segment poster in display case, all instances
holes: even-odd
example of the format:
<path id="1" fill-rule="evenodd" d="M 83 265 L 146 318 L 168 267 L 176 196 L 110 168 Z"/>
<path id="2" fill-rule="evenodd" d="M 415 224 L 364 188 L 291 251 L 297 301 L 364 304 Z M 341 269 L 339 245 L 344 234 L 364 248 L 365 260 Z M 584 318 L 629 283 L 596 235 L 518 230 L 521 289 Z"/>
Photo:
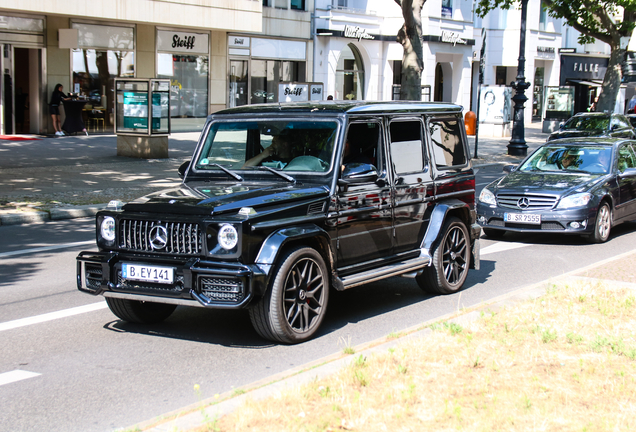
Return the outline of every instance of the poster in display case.
<path id="1" fill-rule="evenodd" d="M 116 134 L 133 135 L 146 135 L 150 136 L 161 135 L 168 135 L 170 131 L 170 80 L 156 79 L 115 79 L 116 95 L 115 128 Z"/>
<path id="2" fill-rule="evenodd" d="M 564 86 L 555 87 L 545 87 L 544 120 L 560 120 L 567 119 L 573 115 L 574 111 L 574 87 Z"/>
<path id="3" fill-rule="evenodd" d="M 482 86 L 480 94 L 480 99 L 479 122 L 493 124 L 508 124 L 512 119 L 512 107 L 511 103 L 512 91 L 511 87 L 503 86 Z"/>

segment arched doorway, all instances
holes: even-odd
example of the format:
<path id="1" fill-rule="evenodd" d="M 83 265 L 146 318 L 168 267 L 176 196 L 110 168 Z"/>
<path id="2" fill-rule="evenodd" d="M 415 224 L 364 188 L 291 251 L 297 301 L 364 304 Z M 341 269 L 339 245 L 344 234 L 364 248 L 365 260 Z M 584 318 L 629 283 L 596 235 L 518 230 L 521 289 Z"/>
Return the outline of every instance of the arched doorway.
<path id="1" fill-rule="evenodd" d="M 349 44 L 341 51 L 336 70 L 335 91 L 335 98 L 345 100 L 364 100 L 364 67 L 361 56 L 358 50 L 353 44 Z"/>
<path id="2" fill-rule="evenodd" d="M 444 90 L 443 86 L 444 78 L 443 70 L 441 64 L 437 63 L 435 71 L 435 78 L 434 97 L 434 101 L 443 101 Z"/>

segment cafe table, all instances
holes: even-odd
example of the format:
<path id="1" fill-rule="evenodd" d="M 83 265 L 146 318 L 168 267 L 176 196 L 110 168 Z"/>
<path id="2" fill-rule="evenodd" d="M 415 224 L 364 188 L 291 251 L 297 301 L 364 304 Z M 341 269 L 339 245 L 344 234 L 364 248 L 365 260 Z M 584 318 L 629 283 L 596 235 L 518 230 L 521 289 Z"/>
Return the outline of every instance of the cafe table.
<path id="1" fill-rule="evenodd" d="M 65 115 L 65 120 L 62 129 L 65 133 L 70 134 L 78 132 L 86 132 L 82 114 L 84 105 L 88 102 L 85 100 L 80 100 L 74 99 L 72 100 L 63 100 Z"/>

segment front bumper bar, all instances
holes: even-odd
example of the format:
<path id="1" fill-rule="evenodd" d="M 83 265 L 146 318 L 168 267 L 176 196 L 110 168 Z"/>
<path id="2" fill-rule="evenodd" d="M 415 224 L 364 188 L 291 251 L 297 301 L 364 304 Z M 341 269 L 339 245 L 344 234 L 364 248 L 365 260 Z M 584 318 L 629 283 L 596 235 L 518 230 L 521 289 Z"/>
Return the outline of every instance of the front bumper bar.
<path id="1" fill-rule="evenodd" d="M 223 308 L 236 309 L 246 307 L 255 297 L 259 297 L 264 293 L 267 282 L 267 275 L 256 266 L 250 266 L 237 263 L 208 261 L 195 258 L 176 259 L 168 257 L 158 257 L 129 254 L 124 255 L 114 252 L 81 252 L 77 257 L 77 286 L 80 291 L 95 295 L 172 304 L 178 304 L 211 308 Z M 174 280 L 172 284 L 165 284 L 127 280 L 122 278 L 122 262 L 136 264 L 174 268 Z"/>

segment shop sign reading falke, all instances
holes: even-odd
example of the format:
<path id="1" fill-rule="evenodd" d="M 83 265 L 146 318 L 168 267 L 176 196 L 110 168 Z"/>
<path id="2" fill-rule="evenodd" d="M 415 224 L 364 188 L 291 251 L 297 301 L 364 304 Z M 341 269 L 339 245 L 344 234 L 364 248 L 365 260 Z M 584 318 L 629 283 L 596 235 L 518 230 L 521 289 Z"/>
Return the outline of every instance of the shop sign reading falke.
<path id="1" fill-rule="evenodd" d="M 446 31 L 442 31 L 441 36 L 441 42 L 450 43 L 454 45 L 459 44 L 467 44 L 467 41 L 461 38 L 459 33 L 457 33 Z"/>
<path id="2" fill-rule="evenodd" d="M 361 39 L 368 39 L 372 40 L 376 38 L 369 34 L 366 29 L 361 28 L 358 26 L 353 26 L 345 25 L 343 35 L 347 38 L 352 38 L 357 39 L 360 43 Z"/>

